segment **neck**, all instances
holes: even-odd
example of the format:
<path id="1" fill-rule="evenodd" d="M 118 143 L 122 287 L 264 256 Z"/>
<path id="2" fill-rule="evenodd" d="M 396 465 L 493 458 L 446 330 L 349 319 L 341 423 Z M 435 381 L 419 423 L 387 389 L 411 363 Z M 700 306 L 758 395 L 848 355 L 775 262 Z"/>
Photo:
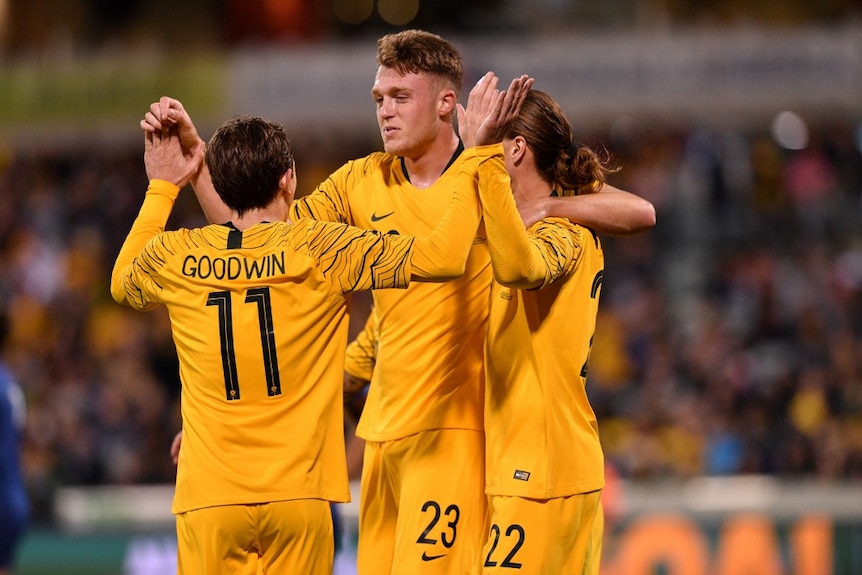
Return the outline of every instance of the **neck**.
<path id="1" fill-rule="evenodd" d="M 404 157 L 404 163 L 411 183 L 418 188 L 427 188 L 434 184 L 443 173 L 458 148 L 460 141 L 453 129 L 446 134 L 440 134 L 428 148 L 422 153 L 412 157 Z"/>
<path id="2" fill-rule="evenodd" d="M 536 171 L 529 171 L 525 173 L 518 174 L 511 179 L 513 194 L 517 203 L 526 202 L 536 199 L 550 196 L 553 189 L 553 185 L 540 177 Z"/>
<path id="3" fill-rule="evenodd" d="M 272 204 L 264 208 L 246 211 L 241 217 L 235 212 L 232 213 L 231 221 L 237 229 L 243 231 L 257 224 L 265 222 L 270 222 L 289 221 L 289 211 L 281 206 Z"/>

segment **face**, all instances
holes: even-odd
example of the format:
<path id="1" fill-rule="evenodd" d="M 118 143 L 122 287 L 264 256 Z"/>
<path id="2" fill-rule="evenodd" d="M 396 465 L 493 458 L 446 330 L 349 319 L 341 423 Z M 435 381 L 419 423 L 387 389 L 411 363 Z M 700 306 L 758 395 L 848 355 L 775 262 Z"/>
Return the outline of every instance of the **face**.
<path id="1" fill-rule="evenodd" d="M 380 67 L 375 77 L 372 96 L 376 105 L 377 119 L 386 152 L 414 159 L 422 155 L 433 143 L 440 131 L 442 97 L 445 92 L 432 77 L 425 74 L 410 73 L 403 76 L 391 68 Z"/>

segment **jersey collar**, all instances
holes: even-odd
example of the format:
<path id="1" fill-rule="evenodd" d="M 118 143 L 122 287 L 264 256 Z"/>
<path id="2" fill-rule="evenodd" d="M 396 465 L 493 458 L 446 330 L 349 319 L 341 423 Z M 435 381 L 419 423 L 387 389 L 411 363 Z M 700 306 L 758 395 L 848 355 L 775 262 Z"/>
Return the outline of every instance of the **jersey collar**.
<path id="1" fill-rule="evenodd" d="M 465 149 L 463 142 L 459 139 L 457 148 L 442 172 L 443 174 L 453 164 Z M 408 182 L 410 182 L 410 177 L 406 167 L 405 158 L 400 156 L 400 161 L 403 173 Z"/>

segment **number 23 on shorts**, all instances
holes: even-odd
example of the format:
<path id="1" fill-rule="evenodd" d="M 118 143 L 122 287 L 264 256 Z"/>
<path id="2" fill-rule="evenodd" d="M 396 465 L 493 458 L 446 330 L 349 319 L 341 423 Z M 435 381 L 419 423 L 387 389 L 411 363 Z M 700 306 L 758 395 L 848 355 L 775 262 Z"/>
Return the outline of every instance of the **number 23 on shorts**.
<path id="1" fill-rule="evenodd" d="M 460 508 L 454 504 L 448 505 L 444 511 L 438 502 L 429 500 L 424 503 L 421 509 L 428 522 L 426 526 L 416 541 L 419 545 L 435 546 L 439 540 L 445 549 L 450 549 L 455 543 L 457 535 L 457 526 L 460 515 Z M 431 561 L 444 557 L 447 553 L 433 553 L 423 549 L 422 561 Z"/>

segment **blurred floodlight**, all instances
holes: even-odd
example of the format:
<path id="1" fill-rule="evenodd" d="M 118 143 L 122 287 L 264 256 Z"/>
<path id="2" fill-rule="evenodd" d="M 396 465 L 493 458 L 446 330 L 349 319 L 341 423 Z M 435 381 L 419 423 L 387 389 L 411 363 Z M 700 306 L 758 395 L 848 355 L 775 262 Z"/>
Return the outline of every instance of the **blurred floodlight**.
<path id="1" fill-rule="evenodd" d="M 338 20 L 349 25 L 357 25 L 369 19 L 373 10 L 374 0 L 333 0 L 333 13 Z"/>
<path id="2" fill-rule="evenodd" d="M 797 114 L 791 111 L 782 111 L 775 116 L 772 123 L 772 135 L 777 144 L 783 148 L 791 150 L 800 150 L 807 147 L 809 138 L 809 133 L 807 125 L 803 119 Z"/>
<path id="3" fill-rule="evenodd" d="M 389 24 L 399 26 L 407 24 L 415 18 L 419 10 L 419 0 L 379 0 L 378 7 L 378 11 L 381 17 Z"/>

